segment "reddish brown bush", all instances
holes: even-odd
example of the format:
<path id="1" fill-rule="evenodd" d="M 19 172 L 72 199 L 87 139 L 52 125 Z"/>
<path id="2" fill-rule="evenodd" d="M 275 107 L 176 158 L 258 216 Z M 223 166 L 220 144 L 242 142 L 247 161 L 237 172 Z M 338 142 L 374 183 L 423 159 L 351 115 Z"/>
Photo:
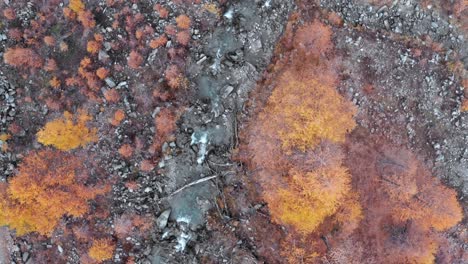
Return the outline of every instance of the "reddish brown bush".
<path id="1" fill-rule="evenodd" d="M 358 134 L 360 139 L 365 138 L 365 144 L 353 143 L 350 148 L 350 154 L 347 163 L 354 177 L 354 184 L 359 190 L 361 195 L 360 202 L 365 209 L 364 219 L 354 236 L 354 240 L 361 241 L 366 249 L 366 253 L 363 260 L 373 259 L 380 263 L 433 263 L 439 243 L 439 236 L 437 232 L 452 227 L 460 221 L 463 214 L 456 198 L 455 192 L 446 188 L 424 168 L 420 161 L 409 151 L 401 148 L 392 148 L 387 145 L 370 143 L 374 140 L 367 136 Z"/>
<path id="2" fill-rule="evenodd" d="M 178 43 L 184 46 L 187 46 L 189 43 L 191 39 L 191 36 L 189 32 L 187 31 L 182 31 L 178 33 L 177 32 L 176 38 Z"/>
<path id="3" fill-rule="evenodd" d="M 140 169 L 145 172 L 149 172 L 153 170 L 154 169 L 154 165 L 152 161 L 150 160 L 143 160 L 140 164 Z"/>
<path id="4" fill-rule="evenodd" d="M 184 78 L 179 69 L 176 65 L 172 65 L 168 67 L 165 72 L 165 77 L 168 84 L 171 88 L 176 89 L 181 87 L 185 83 L 183 83 L 185 79 Z"/>
<path id="5" fill-rule="evenodd" d="M 58 69 L 56 61 L 53 59 L 47 59 L 46 63 L 44 67 L 45 70 L 51 72 L 56 71 Z"/>
<path id="6" fill-rule="evenodd" d="M 154 5 L 154 9 L 157 13 L 158 12 L 160 18 L 166 19 L 168 17 L 169 13 L 168 9 L 167 9 L 160 4 L 156 4 Z"/>
<path id="7" fill-rule="evenodd" d="M 129 144 L 125 144 L 121 146 L 118 151 L 120 155 L 124 157 L 125 158 L 130 158 L 133 154 L 133 149 Z"/>
<path id="8" fill-rule="evenodd" d="M 298 29 L 295 36 L 294 41 L 294 47 L 299 50 L 304 50 L 308 53 L 315 56 L 319 56 L 323 52 L 327 51 L 332 47 L 331 36 L 332 32 L 330 28 L 322 23 L 317 21 L 315 21 L 304 26 Z"/>
<path id="9" fill-rule="evenodd" d="M 4 8 L 3 14 L 6 19 L 10 20 L 14 20 L 16 17 L 16 13 L 14 9 L 12 8 L 6 8 L 5 10 Z"/>
<path id="10" fill-rule="evenodd" d="M 118 91 L 115 89 L 109 89 L 105 91 L 104 90 L 104 95 L 105 99 L 109 102 L 114 103 L 118 102 L 120 100 L 120 96 Z"/>
<path id="11" fill-rule="evenodd" d="M 8 30 L 8 35 L 12 40 L 17 41 L 21 41 L 23 37 L 23 34 L 21 30 L 17 28 L 13 28 Z"/>
<path id="12" fill-rule="evenodd" d="M 143 62 L 144 58 L 137 52 L 135 51 L 131 51 L 127 60 L 128 62 L 129 67 L 130 67 L 134 69 L 138 69 Z"/>
<path id="13" fill-rule="evenodd" d="M 16 47 L 14 48 L 10 48 L 5 51 L 4 58 L 5 63 L 17 67 L 25 67 L 38 68 L 42 67 L 43 63 L 43 61 L 41 57 L 31 49 L 27 48 L 24 48 Z"/>
<path id="14" fill-rule="evenodd" d="M 51 36 L 45 36 L 44 39 L 44 43 L 48 46 L 54 46 L 56 41 L 55 42 L 55 38 Z"/>
<path id="15" fill-rule="evenodd" d="M 82 24 L 84 28 L 91 28 L 95 27 L 96 23 L 93 15 L 89 10 L 84 10 L 86 11 L 82 11 L 78 12 L 78 16 L 77 18 Z"/>

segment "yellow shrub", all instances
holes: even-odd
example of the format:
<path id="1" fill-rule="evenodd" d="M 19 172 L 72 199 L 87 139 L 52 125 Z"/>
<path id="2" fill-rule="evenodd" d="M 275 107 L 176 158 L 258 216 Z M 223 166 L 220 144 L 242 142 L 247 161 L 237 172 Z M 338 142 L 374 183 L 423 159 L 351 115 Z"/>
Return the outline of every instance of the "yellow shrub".
<path id="1" fill-rule="evenodd" d="M 69 8 L 75 12 L 77 13 L 84 10 L 85 8 L 85 6 L 81 0 L 70 0 L 69 4 Z"/>
<path id="2" fill-rule="evenodd" d="M 102 261 L 110 259 L 113 257 L 113 253 L 115 249 L 115 244 L 109 239 L 99 239 L 93 241 L 93 245 L 92 246 L 89 250 L 88 255 L 92 258 L 97 261 Z"/>
<path id="3" fill-rule="evenodd" d="M 96 129 L 90 129 L 86 126 L 86 122 L 90 120 L 90 117 L 86 114 L 82 112 L 78 114 L 78 116 L 74 118 L 69 112 L 65 112 L 62 118 L 56 119 L 47 123 L 44 128 L 37 133 L 37 141 L 45 145 L 51 145 L 60 150 L 70 150 L 79 147 L 83 147 L 88 144 L 97 140 Z"/>

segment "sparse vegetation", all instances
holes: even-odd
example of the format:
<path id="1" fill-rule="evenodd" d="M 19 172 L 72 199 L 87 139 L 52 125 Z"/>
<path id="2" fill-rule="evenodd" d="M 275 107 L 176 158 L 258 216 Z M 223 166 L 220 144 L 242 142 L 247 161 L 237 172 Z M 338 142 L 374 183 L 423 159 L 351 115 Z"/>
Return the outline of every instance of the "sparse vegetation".
<path id="1" fill-rule="evenodd" d="M 467 259 L 465 218 L 468 181 L 463 169 L 468 167 L 466 146 L 468 109 L 466 34 L 466 1 L 416 1 L 409 9 L 406 2 L 381 0 L 339 1 L 286 0 L 239 1 L 189 0 L 24 1 L 0 1 L 0 243 L 0 263 L 67 263 L 74 264 L 167 262 L 172 263 L 343 263 L 460 263 Z"/>

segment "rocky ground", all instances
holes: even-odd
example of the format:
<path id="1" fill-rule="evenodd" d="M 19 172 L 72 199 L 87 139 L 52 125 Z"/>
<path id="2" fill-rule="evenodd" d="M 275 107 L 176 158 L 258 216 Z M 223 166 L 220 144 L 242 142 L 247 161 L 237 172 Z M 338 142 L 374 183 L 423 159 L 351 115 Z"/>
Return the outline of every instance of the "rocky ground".
<path id="1" fill-rule="evenodd" d="M 112 175 L 111 216 L 118 219 L 127 211 L 150 217 L 155 226 L 144 236 L 129 236 L 119 240 L 112 263 L 176 263 L 281 263 L 276 239 L 284 230 L 270 221 L 267 209 L 242 163 L 233 158 L 240 143 L 239 132 L 253 110 L 251 92 L 268 83 L 262 78 L 270 62 L 282 56 L 274 51 L 292 12 L 336 14 L 335 22 L 327 15 L 318 15 L 321 19 L 338 25 L 333 33 L 333 41 L 341 58 L 339 91 L 358 107 L 357 121 L 358 125 L 398 146 L 403 145 L 415 151 L 433 170 L 435 175 L 457 190 L 463 206 L 467 212 L 468 176 L 468 114 L 460 110 L 467 93 L 462 83 L 468 76 L 468 48 L 462 15 L 451 14 L 446 9 L 413 0 L 384 3 L 361 1 L 324 0 L 320 2 L 284 0 L 215 1 L 218 14 L 200 11 L 201 6 L 214 3 L 207 1 L 194 5 L 178 3 L 184 1 L 143 1 L 130 7 L 143 13 L 152 11 L 152 4 L 160 3 L 172 10 L 171 17 L 179 13 L 190 14 L 194 24 L 190 31 L 192 44 L 178 57 L 171 61 L 169 52 L 156 49 L 145 56 L 145 69 L 140 71 L 123 70 L 105 80 L 102 89 L 117 88 L 124 99 L 117 106 L 105 105 L 109 110 L 99 112 L 99 105 L 80 97 L 74 101 L 74 108 L 86 106 L 93 114 L 100 132 L 99 142 L 88 149 L 104 174 Z M 24 95 L 36 95 L 31 79 L 20 79 L 16 71 L 2 63 L 0 70 L 0 132 L 5 131 L 13 124 L 20 124 L 16 134 L 8 144 L 15 147 L 0 153 L 0 181 L 6 181 L 15 173 L 18 163 L 27 151 L 41 147 L 34 139 L 35 132 L 44 124 L 50 108 L 41 103 L 24 103 Z M 48 263 L 35 257 L 40 248 L 54 249 L 56 254 L 63 256 L 60 239 L 46 239 L 40 242 L 33 236 L 18 238 L 2 227 L 0 231 L 0 263 Z M 154 128 L 151 122 L 160 111 L 167 108 L 179 116 L 174 136 L 162 143 L 160 155 L 156 158 L 143 151 L 136 157 L 125 159 L 116 154 L 121 144 L 154 137 Z M 168 60 L 184 69 L 187 87 L 159 103 L 150 102 L 152 86 L 163 83 L 162 67 Z M 119 107 L 124 109 L 128 118 L 118 129 L 111 129 L 106 124 L 110 113 Z M 40 7 L 40 1 L 23 6 L 18 14 L 24 22 L 30 19 Z M 97 27 L 109 41 L 125 34 L 117 30 L 108 30 L 111 22 L 101 22 Z M 0 55 L 15 42 L 9 38 L 8 27 L 0 27 Z M 99 57 L 110 56 L 113 64 L 126 59 L 126 55 L 113 51 L 104 44 Z M 77 251 L 67 244 L 65 263 L 81 263 Z M 114 9 L 105 7 L 105 1 L 96 1 L 95 6 L 103 7 L 96 20 L 112 17 Z M 138 170 L 139 162 L 150 158 L 155 168 L 146 172 Z M 163 32 L 167 22 L 160 21 L 153 27 Z M 137 189 L 127 188 L 130 181 L 139 184 Z M 77 155 L 86 156 L 87 152 L 77 150 Z M 114 226 L 113 220 L 108 220 L 105 225 Z M 152 22 L 155 18 L 148 15 L 147 20 Z"/>

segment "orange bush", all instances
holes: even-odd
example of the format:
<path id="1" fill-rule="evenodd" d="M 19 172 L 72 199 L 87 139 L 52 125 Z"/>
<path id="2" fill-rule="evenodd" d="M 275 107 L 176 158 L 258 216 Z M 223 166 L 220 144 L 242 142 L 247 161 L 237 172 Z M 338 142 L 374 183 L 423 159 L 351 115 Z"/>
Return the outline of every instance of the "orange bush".
<path id="1" fill-rule="evenodd" d="M 113 103 L 115 103 L 119 101 L 120 100 L 120 96 L 118 91 L 115 89 L 109 89 L 104 92 L 104 96 L 107 101 Z"/>
<path id="2" fill-rule="evenodd" d="M 60 87 L 61 83 L 59 79 L 55 76 L 49 81 L 50 86 L 56 89 Z"/>
<path id="3" fill-rule="evenodd" d="M 176 19 L 177 26 L 181 29 L 189 29 L 191 24 L 191 19 L 187 16 L 183 14 L 184 15 L 179 15 Z"/>
<path id="4" fill-rule="evenodd" d="M 67 43 L 63 41 L 62 40 L 59 44 L 59 48 L 61 52 L 65 52 L 69 50 L 67 49 L 69 48 Z"/>
<path id="5" fill-rule="evenodd" d="M 55 44 L 55 38 L 51 36 L 45 36 L 44 39 L 44 43 L 48 46 L 54 46 Z"/>
<path id="6" fill-rule="evenodd" d="M 31 49 L 27 48 L 23 48 L 18 47 L 14 48 L 9 48 L 5 51 L 4 56 L 4 61 L 8 64 L 17 67 L 25 67 L 38 68 L 42 67 L 43 63 L 43 62 L 42 58 Z"/>
<path id="7" fill-rule="evenodd" d="M 67 7 L 64 7 L 63 9 L 63 13 L 64 17 L 68 19 L 73 20 L 76 18 L 76 13 L 74 11 Z"/>
<path id="8" fill-rule="evenodd" d="M 81 112 L 75 117 L 68 112 L 65 112 L 63 117 L 48 122 L 37 134 L 37 141 L 45 145 L 51 145 L 61 150 L 70 150 L 79 147 L 83 147 L 88 144 L 97 140 L 97 129 L 89 129 L 85 124 L 91 119 L 85 112 Z"/>
<path id="9" fill-rule="evenodd" d="M 88 187 L 85 186 L 83 181 L 86 171 L 82 160 L 61 151 L 44 150 L 37 152 L 33 152 L 26 156 L 19 167 L 18 174 L 10 181 L 9 185 L 1 184 L 0 193 L 0 225 L 7 225 L 21 235 L 32 232 L 37 232 L 43 235 L 50 236 L 63 216 L 67 215 L 76 217 L 80 217 L 88 212 L 88 200 L 94 199 L 97 195 L 105 193 L 106 190 Z"/>
<path id="10" fill-rule="evenodd" d="M 461 111 L 466 112 L 468 111 L 468 99 L 466 98 L 464 98 L 462 102 L 461 109 Z"/>
<path id="11" fill-rule="evenodd" d="M 84 69 L 90 66 L 91 66 L 92 62 L 92 60 L 88 57 L 84 57 L 80 62 L 80 67 L 84 68 Z"/>
<path id="12" fill-rule="evenodd" d="M 85 7 L 84 3 L 80 0 L 70 0 L 69 4 L 69 8 L 75 12 L 77 13 L 82 11 L 86 8 Z"/>
<path id="13" fill-rule="evenodd" d="M 156 133 L 156 134 L 161 136 L 162 137 L 166 137 L 169 135 L 173 133 L 176 128 L 176 117 L 174 113 L 170 110 L 166 108 L 163 108 L 157 115 L 155 119 Z"/>
<path id="14" fill-rule="evenodd" d="M 96 74 L 102 81 L 104 79 L 108 76 L 109 72 L 106 68 L 102 67 L 101 67 L 97 69 Z"/>
<path id="15" fill-rule="evenodd" d="M 100 262 L 111 259 L 113 255 L 115 249 L 115 245 L 112 241 L 111 239 L 98 239 L 93 241 L 92 245 L 88 252 L 88 255 L 95 260 L 99 262 Z"/>
<path id="16" fill-rule="evenodd" d="M 125 112 L 123 110 L 119 109 L 117 110 L 116 110 L 112 119 L 111 122 L 112 125 L 117 126 L 125 119 Z"/>
<path id="17" fill-rule="evenodd" d="M 88 52 L 93 54 L 97 54 L 98 52 L 101 47 L 100 43 L 96 41 L 92 40 L 90 40 L 89 42 L 88 40 L 87 46 L 87 50 Z"/>
<path id="18" fill-rule="evenodd" d="M 261 108 L 249 127 L 247 133 L 248 142 L 246 146 L 248 163 L 256 173 L 256 179 L 262 187 L 262 195 L 268 206 L 272 220 L 277 223 L 288 227 L 288 233 L 296 234 L 296 239 L 286 239 L 286 241 L 295 241 L 299 244 L 283 246 L 281 253 L 289 263 L 298 263 L 302 262 L 313 263 L 320 260 L 321 255 L 326 253 L 326 249 L 313 241 L 320 241 L 320 236 L 329 239 L 350 236 L 363 220 L 363 212 L 359 200 L 360 194 L 351 188 L 351 175 L 343 164 L 343 155 L 339 144 L 344 143 L 347 135 L 356 125 L 354 118 L 357 109 L 335 90 L 337 78 L 332 62 L 323 54 L 331 46 L 331 29 L 317 21 L 306 27 L 322 27 L 319 29 L 299 29 L 293 39 L 297 44 L 284 39 L 282 45 L 288 44 L 290 48 L 296 48 L 274 67 L 266 86 L 274 88 L 269 97 L 264 99 L 258 95 Z M 312 53 L 307 51 L 314 48 Z"/>
<path id="19" fill-rule="evenodd" d="M 155 39 L 151 40 L 150 45 L 151 48 L 155 49 L 163 46 L 166 45 L 166 44 L 168 40 L 166 37 L 166 36 L 163 35 Z"/>

